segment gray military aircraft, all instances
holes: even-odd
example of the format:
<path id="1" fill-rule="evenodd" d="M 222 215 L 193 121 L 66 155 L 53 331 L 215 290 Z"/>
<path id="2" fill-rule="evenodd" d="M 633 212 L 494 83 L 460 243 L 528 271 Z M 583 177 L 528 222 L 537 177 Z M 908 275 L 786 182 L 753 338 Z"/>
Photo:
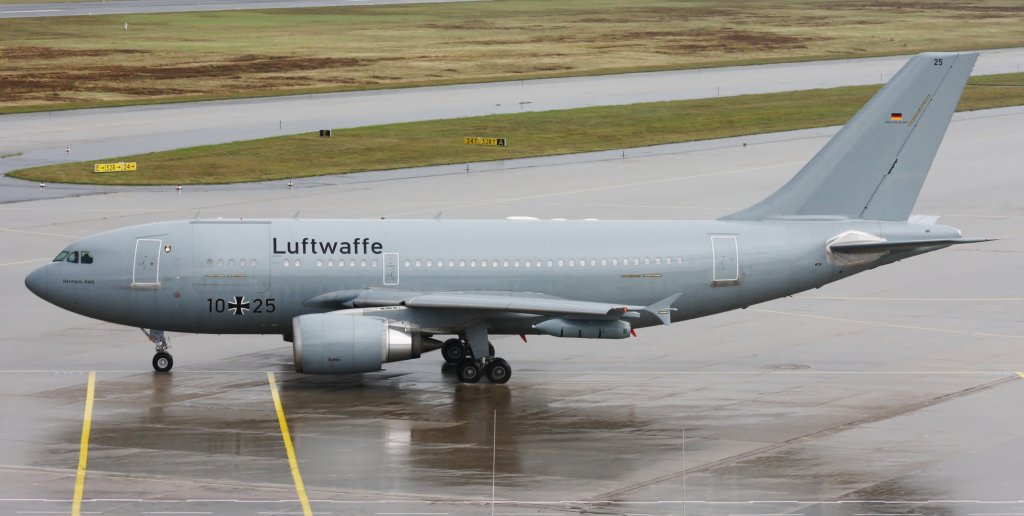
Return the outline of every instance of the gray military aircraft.
<path id="1" fill-rule="evenodd" d="M 152 366 L 163 373 L 173 367 L 165 331 L 225 334 L 279 334 L 293 343 L 295 371 L 317 375 L 379 371 L 383 363 L 411 359 L 439 348 L 462 382 L 508 382 L 512 372 L 508 362 L 496 356 L 487 336 L 541 334 L 561 337 L 623 339 L 639 328 L 691 319 L 743 307 L 821 286 L 868 269 L 956 244 L 986 241 L 964 238 L 958 229 L 933 223 L 938 219 L 910 215 L 976 58 L 977 53 L 927 53 L 914 56 L 790 181 L 766 199 L 742 211 L 711 221 L 575 221 L 516 218 L 509 220 L 188 220 L 152 223 L 113 230 L 79 240 L 25 278 L 28 289 L 59 307 L 96 319 L 142 328 L 157 349 Z"/>

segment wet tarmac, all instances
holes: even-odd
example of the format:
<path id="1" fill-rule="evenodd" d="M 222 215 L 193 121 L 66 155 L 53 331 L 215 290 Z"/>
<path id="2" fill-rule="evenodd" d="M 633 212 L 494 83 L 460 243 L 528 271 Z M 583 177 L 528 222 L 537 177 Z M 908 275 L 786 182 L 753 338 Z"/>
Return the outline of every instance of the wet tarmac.
<path id="1" fill-rule="evenodd" d="M 494 344 L 514 369 L 508 385 L 461 385 L 436 353 L 371 374 L 337 378 L 294 374 L 290 346 L 276 337 L 173 335 L 174 372 L 163 376 L 150 371 L 151 347 L 138 330 L 97 322 L 52 307 L 23 289 L 23 277 L 73 239 L 107 229 L 152 220 L 210 216 L 349 217 L 487 217 L 710 218 L 742 208 L 783 183 L 835 130 L 823 129 L 628 152 L 626 158 L 499 167 L 467 173 L 426 174 L 388 181 L 381 175 L 304 181 L 292 189 L 257 186 L 204 191 L 138 190 L 0 205 L 0 308 L 6 316 L 0 338 L 0 514 L 69 512 L 80 484 L 82 514 L 303 514 L 303 508 L 287 452 L 291 443 L 309 507 L 316 514 L 412 514 L 965 515 L 1024 514 L 1024 411 L 1024 275 L 1020 274 L 1024 220 L 1024 108 L 959 114 L 948 134 L 915 212 L 945 215 L 942 222 L 1000 241 L 948 249 L 869 272 L 816 291 L 734 312 L 640 332 L 639 338 L 620 341 L 496 338 Z M 95 371 L 86 463 L 78 476 L 90 371 Z M 290 436 L 284 439 L 267 372 L 273 375 Z"/>

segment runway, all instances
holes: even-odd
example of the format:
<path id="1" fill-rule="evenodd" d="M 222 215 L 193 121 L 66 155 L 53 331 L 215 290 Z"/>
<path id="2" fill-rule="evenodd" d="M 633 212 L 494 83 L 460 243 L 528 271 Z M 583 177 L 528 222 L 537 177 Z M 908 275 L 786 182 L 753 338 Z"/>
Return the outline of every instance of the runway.
<path id="1" fill-rule="evenodd" d="M 880 83 L 888 79 L 907 61 L 907 56 L 797 63 L 572 78 L 298 96 L 10 115 L 0 116 L 0 154 L 22 152 L 17 156 L 0 160 L 0 173 L 16 169 L 68 161 L 96 160 L 140 153 L 314 131 L 325 128 L 341 128 L 401 122 L 645 102 L 690 99 Z M 1024 64 L 1024 48 L 983 51 L 973 71 L 977 75 L 1018 72 Z M 0 203 L 33 197 L 36 184 L 0 178 Z M 80 193 L 82 188 L 57 189 L 50 185 L 46 191 L 55 196 Z"/>
<path id="2" fill-rule="evenodd" d="M 129 224 L 202 215 L 206 217 L 334 217 L 485 218 L 528 215 L 546 218 L 713 218 L 749 205 L 783 183 L 834 133 L 835 127 L 598 154 L 487 164 L 466 171 L 451 167 L 307 179 L 289 190 L 277 184 L 195 190 L 147 189 L 0 205 L 3 329 L 0 333 L 0 513 L 69 511 L 80 483 L 82 513 L 301 514 L 303 498 L 316 514 L 660 514 L 723 515 L 1024 514 L 1019 465 L 1024 452 L 1024 413 L 1016 409 L 1024 392 L 1024 277 L 1016 272 L 1022 260 L 1024 107 L 956 114 L 914 212 L 945 215 L 941 222 L 999 241 L 947 249 L 859 275 L 819 290 L 721 315 L 640 332 L 639 339 L 601 342 L 540 337 L 496 339 L 495 345 L 515 370 L 509 385 L 460 385 L 435 354 L 390 365 L 381 373 L 339 379 L 293 374 L 290 347 L 275 337 L 173 335 L 175 370 L 167 376 L 150 371 L 151 347 L 137 329 L 115 327 L 62 311 L 36 298 L 21 285 L 26 273 L 78 237 Z M 304 490 L 294 480 L 267 373 L 273 372 Z M 92 410 L 86 419 L 88 371 L 96 371 Z M 88 418 L 87 468 L 76 475 Z M 610 235 L 609 245 L 629 246 L 628 238 Z"/>
<path id="3" fill-rule="evenodd" d="M 25 18 L 63 16 L 79 16 L 129 14 L 141 14 L 235 10 L 354 6 L 363 5 L 382 5 L 474 1 L 478 0 L 218 0 L 213 2 L 201 0 L 113 0 L 109 2 L 102 1 L 8 4 L 0 5 L 0 18 Z"/>

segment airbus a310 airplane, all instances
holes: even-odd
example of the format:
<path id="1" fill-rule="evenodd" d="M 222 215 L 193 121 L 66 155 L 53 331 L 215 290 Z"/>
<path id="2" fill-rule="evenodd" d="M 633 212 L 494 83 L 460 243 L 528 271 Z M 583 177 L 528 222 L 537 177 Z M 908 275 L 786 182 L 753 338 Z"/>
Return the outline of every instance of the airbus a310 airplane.
<path id="1" fill-rule="evenodd" d="M 186 220 L 145 224 L 109 231 L 74 242 L 24 280 L 29 290 L 55 305 L 92 318 L 142 328 L 156 346 L 153 367 L 162 373 L 173 366 L 165 331 L 219 334 L 279 334 L 293 343 L 295 371 L 313 374 L 361 373 L 381 369 L 383 363 L 410 359 L 439 348 L 462 382 L 507 382 L 512 375 L 508 362 L 496 356 L 487 336 L 494 334 L 623 339 L 635 329 L 685 320 L 743 307 L 815 288 L 875 267 L 955 244 L 985 241 L 963 238 L 959 229 L 935 224 L 936 218 L 911 217 L 911 212 L 977 56 L 973 53 L 927 53 L 915 56 L 786 184 L 766 199 L 739 212 L 712 221 L 374 220 Z"/>

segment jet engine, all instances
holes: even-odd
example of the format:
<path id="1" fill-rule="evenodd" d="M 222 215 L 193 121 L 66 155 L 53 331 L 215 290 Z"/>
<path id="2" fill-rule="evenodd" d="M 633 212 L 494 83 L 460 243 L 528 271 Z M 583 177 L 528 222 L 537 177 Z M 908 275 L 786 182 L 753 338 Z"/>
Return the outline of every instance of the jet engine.
<path id="1" fill-rule="evenodd" d="M 380 370 L 383 363 L 406 360 L 419 357 L 423 351 L 429 351 L 440 346 L 440 342 L 424 338 L 421 334 L 393 328 L 386 319 L 346 313 L 342 311 L 298 316 L 293 319 L 293 345 L 295 369 L 298 373 L 317 374 L 339 374 L 367 372 Z M 427 349 L 423 348 L 427 340 Z"/>

